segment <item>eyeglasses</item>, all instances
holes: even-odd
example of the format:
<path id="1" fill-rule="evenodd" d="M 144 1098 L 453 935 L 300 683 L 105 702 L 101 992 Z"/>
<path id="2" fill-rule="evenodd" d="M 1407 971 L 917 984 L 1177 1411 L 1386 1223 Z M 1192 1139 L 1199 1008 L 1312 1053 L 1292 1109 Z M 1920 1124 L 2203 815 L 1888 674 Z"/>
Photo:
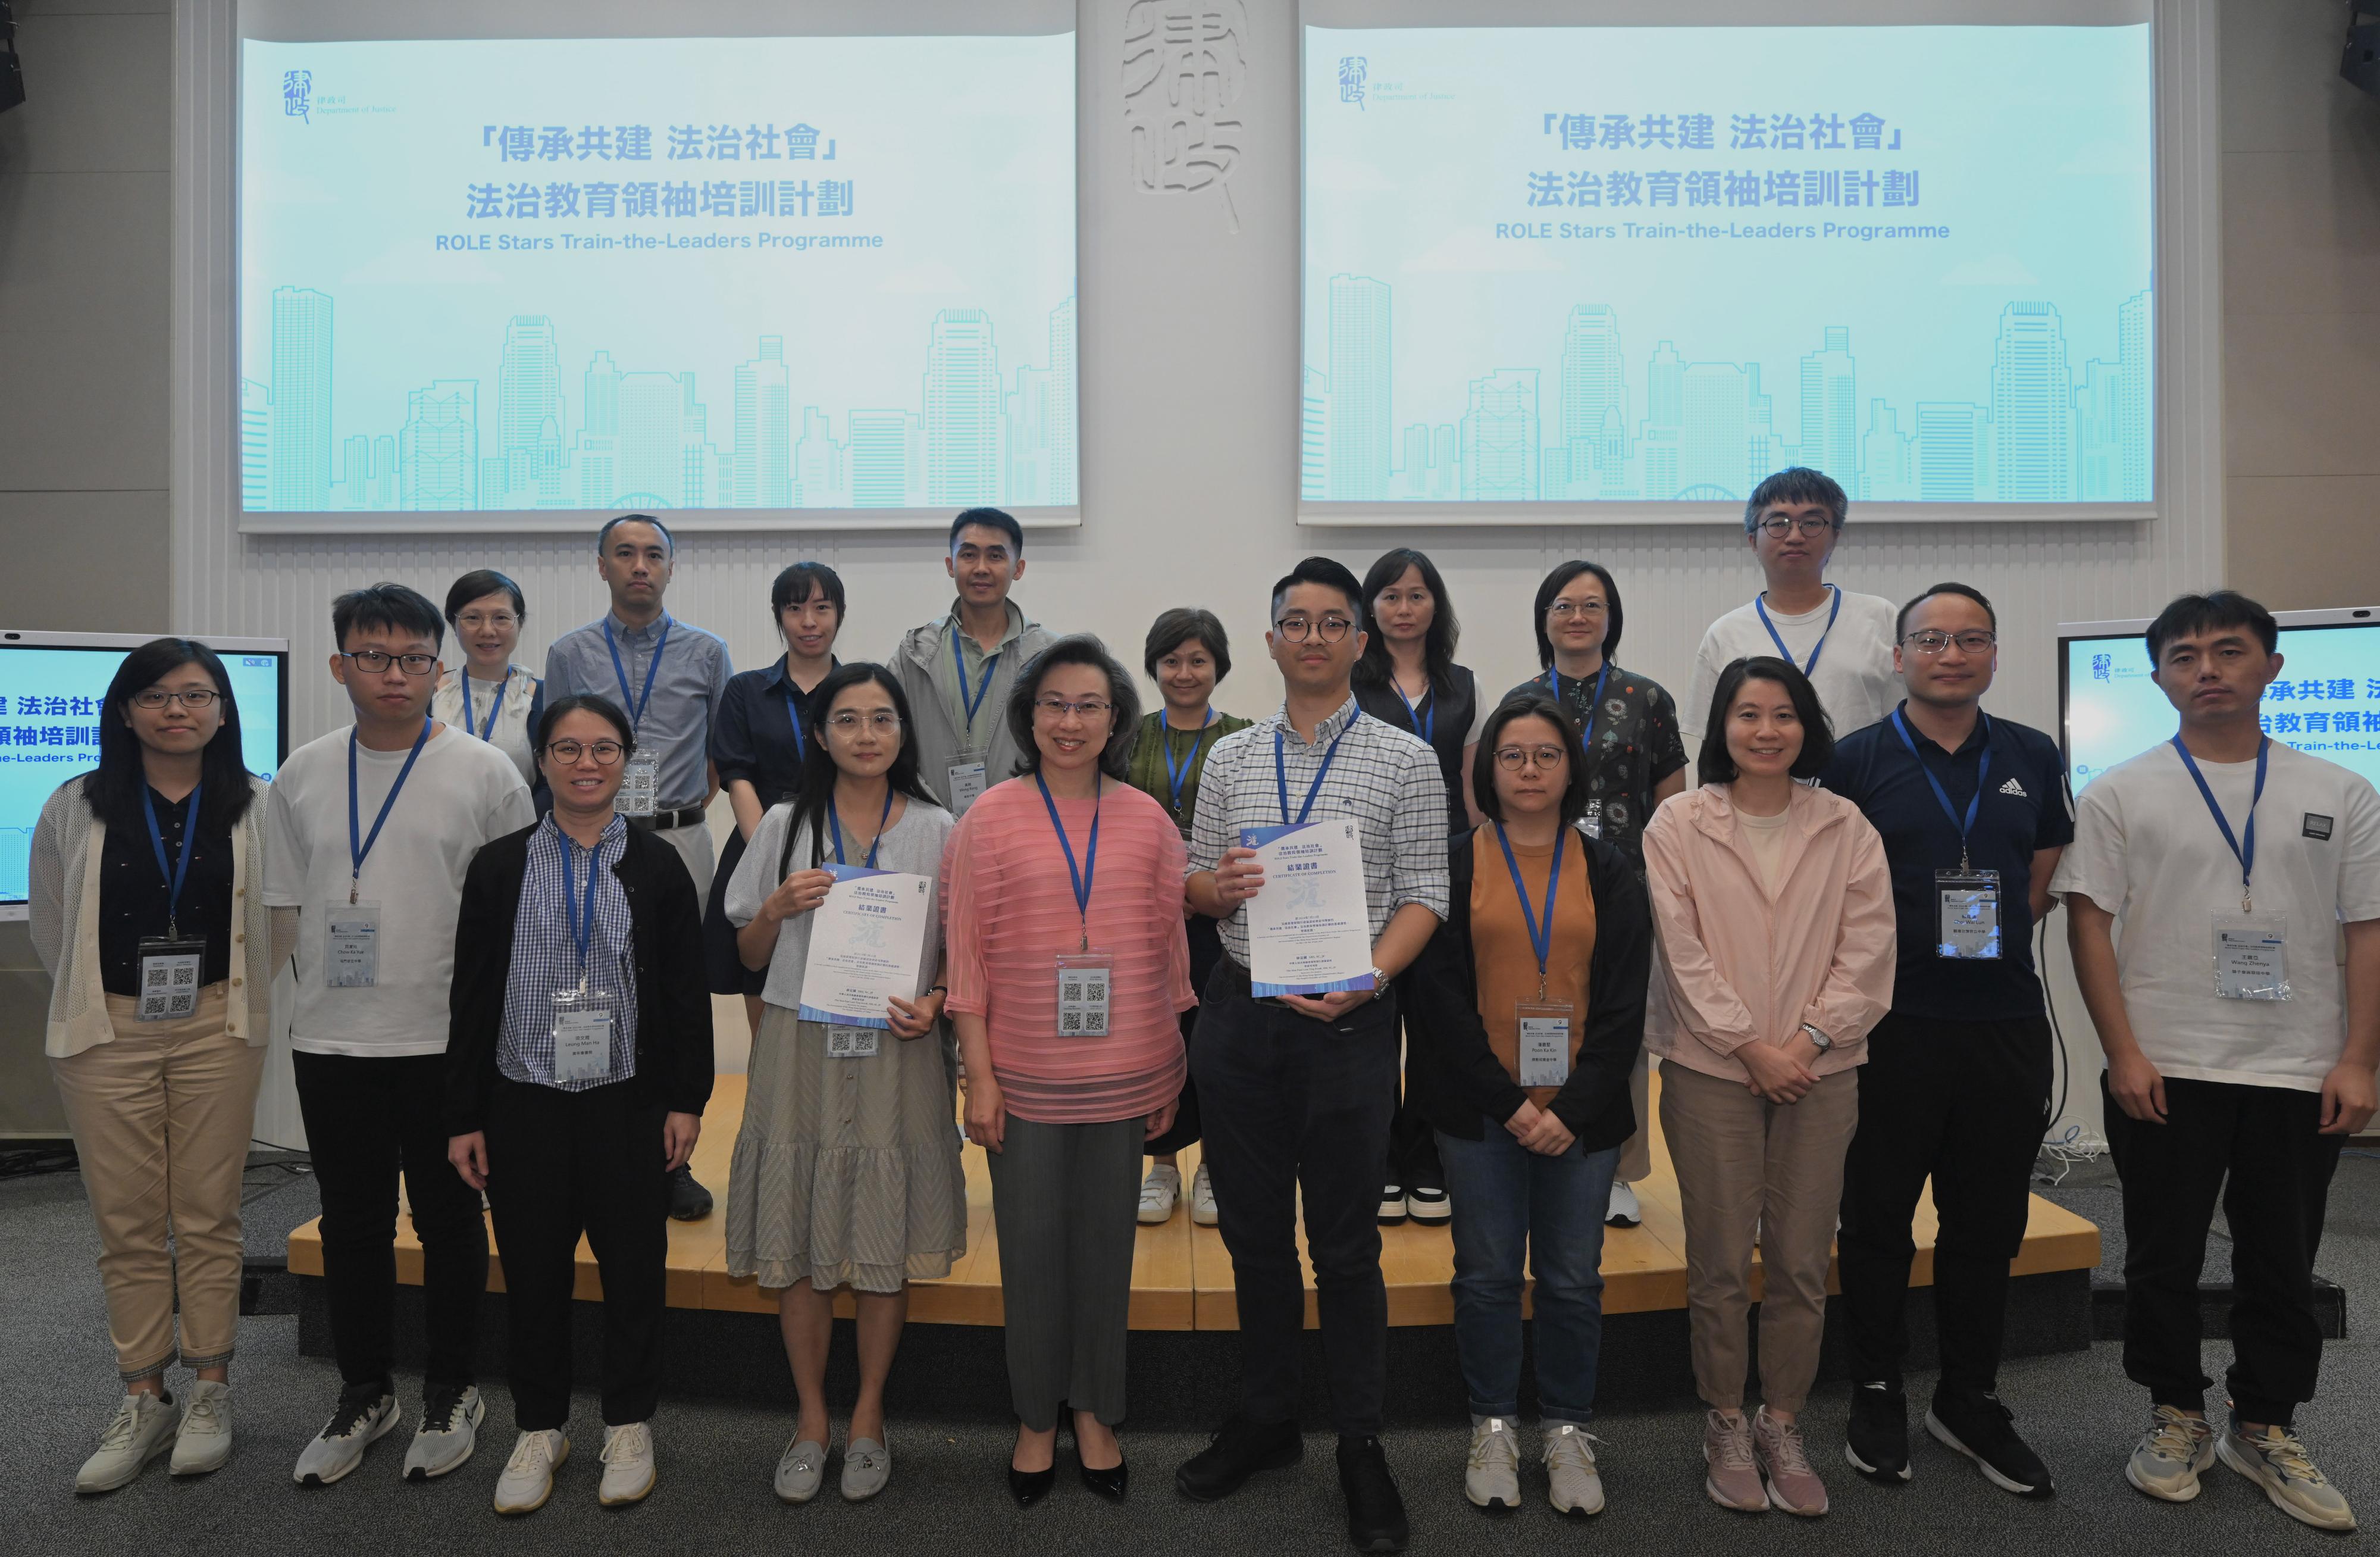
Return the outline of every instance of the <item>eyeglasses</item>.
<path id="1" fill-rule="evenodd" d="M 1050 697 L 1036 699 L 1034 705 L 1037 714 L 1053 721 L 1062 720 L 1071 712 L 1087 721 L 1103 718 L 1111 712 L 1111 705 L 1106 700 L 1095 698 L 1074 701 Z"/>
<path id="2" fill-rule="evenodd" d="M 496 612 L 492 614 L 466 613 L 455 618 L 456 627 L 467 630 L 484 628 L 498 630 L 509 629 L 517 626 L 520 618 L 508 612 Z"/>
<path id="3" fill-rule="evenodd" d="M 608 768 L 617 764 L 623 760 L 624 748 L 620 742 L 610 740 L 599 740 L 591 745 L 570 739 L 562 739 L 550 743 L 546 748 L 548 754 L 560 765 L 575 766 L 583 757 L 591 755 L 598 766 Z"/>
<path id="4" fill-rule="evenodd" d="M 1996 633 L 1988 630 L 1973 630 L 1953 634 L 1933 628 L 1907 635 L 1901 641 L 1924 656 L 1939 656 L 1954 640 L 1963 653 L 1979 655 L 1990 653 L 1996 647 Z"/>
<path id="5" fill-rule="evenodd" d="M 394 655 L 379 651 L 365 651 L 350 653 L 342 651 L 340 657 L 346 659 L 359 671 L 368 675 L 384 674 L 393 662 L 399 664 L 406 675 L 419 678 L 431 675 L 439 662 L 434 654 L 414 653 Z"/>
<path id="6" fill-rule="evenodd" d="M 856 738 L 863 728 L 882 736 L 896 736 L 901 727 L 899 717 L 890 711 L 877 711 L 864 717 L 856 712 L 845 710 L 829 716 L 825 723 L 832 732 L 846 739 Z"/>
<path id="7" fill-rule="evenodd" d="M 1803 516 L 1797 520 L 1779 516 L 1759 521 L 1758 528 L 1771 538 L 1779 539 L 1794 533 L 1803 538 L 1815 538 L 1835 528 L 1834 521 L 1829 516 Z"/>
<path id="8" fill-rule="evenodd" d="M 1554 621 L 1565 620 L 1574 614 L 1584 617 L 1600 617 L 1608 614 L 1608 605 L 1600 601 L 1575 602 L 1566 599 L 1554 601 L 1548 608 L 1548 616 Z"/>
<path id="9" fill-rule="evenodd" d="M 1560 746 L 1542 745 L 1528 748 L 1514 746 L 1499 748 L 1495 754 L 1499 766 L 1507 771 L 1517 772 L 1526 764 L 1542 771 L 1549 771 L 1566 762 L 1567 751 Z"/>
<path id="10" fill-rule="evenodd" d="M 130 699 L 135 706 L 152 711 L 162 709 L 171 702 L 175 702 L 192 712 L 202 712 L 212 706 L 222 695 L 213 689 L 200 688 L 175 691 L 152 687 L 134 694 Z"/>
<path id="11" fill-rule="evenodd" d="M 1318 637 L 1319 641 L 1329 644 L 1343 641 L 1354 625 L 1352 619 L 1340 614 L 1326 614 L 1318 620 L 1299 615 L 1284 616 L 1275 623 L 1275 629 L 1292 642 L 1304 642 L 1311 636 Z"/>

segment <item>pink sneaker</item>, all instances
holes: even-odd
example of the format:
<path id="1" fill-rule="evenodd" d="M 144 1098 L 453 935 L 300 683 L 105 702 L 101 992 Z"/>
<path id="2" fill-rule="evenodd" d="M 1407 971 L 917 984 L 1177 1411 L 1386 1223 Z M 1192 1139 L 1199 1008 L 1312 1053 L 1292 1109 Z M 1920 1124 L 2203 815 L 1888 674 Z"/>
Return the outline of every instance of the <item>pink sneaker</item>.
<path id="1" fill-rule="evenodd" d="M 1704 1454 L 1707 1467 L 1706 1489 L 1708 1496 L 1720 1505 L 1742 1512 L 1763 1513 L 1768 1502 L 1755 1457 L 1752 1425 L 1739 1415 L 1732 1422 L 1716 1409 L 1706 1412 Z"/>
<path id="2" fill-rule="evenodd" d="M 1764 1405 L 1755 1416 L 1751 1429 L 1761 1467 L 1767 1479 L 1767 1501 L 1779 1510 L 1796 1515 L 1811 1517 L 1824 1515 L 1829 1509 L 1825 1485 L 1808 1460 L 1800 1427 L 1774 1419 Z"/>

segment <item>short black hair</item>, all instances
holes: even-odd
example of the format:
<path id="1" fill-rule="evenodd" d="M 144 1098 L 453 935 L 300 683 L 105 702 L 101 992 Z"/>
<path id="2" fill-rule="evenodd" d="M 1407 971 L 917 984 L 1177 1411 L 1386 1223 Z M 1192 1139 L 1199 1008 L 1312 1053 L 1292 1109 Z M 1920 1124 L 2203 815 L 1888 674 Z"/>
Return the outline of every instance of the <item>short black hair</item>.
<path id="1" fill-rule="evenodd" d="M 536 734 L 537 751 L 541 756 L 552 740 L 553 730 L 562 717 L 576 712 L 586 712 L 602 717 L 617 730 L 623 749 L 623 760 L 634 754 L 637 745 L 632 724 L 625 713 L 614 701 L 597 694 L 572 694 L 545 705 Z"/>
<path id="2" fill-rule="evenodd" d="M 1451 678 L 1461 627 L 1439 571 L 1426 553 L 1415 548 L 1393 548 L 1376 560 L 1361 583 L 1362 607 L 1368 633 L 1366 650 L 1354 668 L 1354 677 L 1369 685 L 1386 685 L 1393 675 L 1384 633 L 1377 632 L 1372 605 L 1380 593 L 1399 581 L 1408 569 L 1416 571 L 1434 602 L 1432 620 L 1425 637 L 1424 656 L 1426 673 L 1434 684 Z"/>
<path id="3" fill-rule="evenodd" d="M 837 572 L 822 562 L 807 561 L 793 564 L 781 570 L 771 585 L 771 607 L 772 623 L 777 622 L 787 606 L 807 602 L 820 593 L 833 605 L 840 624 L 847 614 L 845 589 Z"/>
<path id="4" fill-rule="evenodd" d="M 524 623 L 527 617 L 525 596 L 519 585 L 506 574 L 492 569 L 475 569 L 456 578 L 447 593 L 443 614 L 449 624 L 455 624 L 461 609 L 471 602 L 500 591 L 509 594 L 516 617 Z"/>
<path id="5" fill-rule="evenodd" d="M 607 521 L 599 531 L 596 549 L 599 556 L 604 553 L 611 534 L 618 526 L 627 523 L 640 523 L 653 528 L 663 539 L 669 554 L 674 558 L 674 538 L 665 524 L 651 515 L 641 513 L 630 513 L 618 516 Z"/>
<path id="6" fill-rule="evenodd" d="M 1024 533 L 1020 523 L 1010 514 L 997 507 L 980 506 L 961 511 L 954 518 L 950 528 L 946 549 L 954 550 L 964 530 L 972 526 L 997 529 L 1005 535 L 1014 556 L 1021 557 L 1024 548 Z"/>
<path id="7" fill-rule="evenodd" d="M 1153 680 L 1157 678 L 1157 663 L 1186 642 L 1196 639 L 1205 647 L 1216 663 L 1218 684 L 1229 675 L 1232 663 L 1225 629 L 1215 614 L 1203 608 L 1177 607 L 1162 612 L 1152 624 L 1144 644 L 1144 668 Z"/>
<path id="8" fill-rule="evenodd" d="M 1579 724 L 1566 705 L 1534 687 L 1513 691 L 1489 713 L 1482 726 L 1473 760 L 1472 787 L 1479 813 L 1493 821 L 1504 821 L 1500 799 L 1495 792 L 1496 753 L 1504 728 L 1518 719 L 1532 717 L 1547 720 L 1560 733 L 1566 756 L 1565 785 L 1558 806 L 1563 825 L 1569 826 L 1584 816 L 1589 800 L 1587 766 L 1583 758 L 1583 738 Z"/>
<path id="9" fill-rule="evenodd" d="M 1127 670 L 1110 654 L 1101 639 L 1090 634 L 1074 634 L 1052 642 L 1025 666 L 1013 684 L 1004 711 L 1010 732 L 1021 754 L 1020 774 L 1038 772 L 1041 755 L 1034 733 L 1035 703 L 1048 674 L 1065 665 L 1085 665 L 1099 668 L 1108 680 L 1111 710 L 1110 736 L 1098 763 L 1102 773 L 1122 781 L 1127 777 L 1131 755 L 1138 735 L 1139 701 Z"/>
<path id="10" fill-rule="evenodd" d="M 1283 597 L 1292 588 L 1303 584 L 1315 584 L 1334 590 L 1345 596 L 1352 618 L 1359 628 L 1366 617 L 1361 586 L 1353 571 L 1333 558 L 1317 555 L 1304 558 L 1272 586 L 1269 620 L 1277 620 Z"/>
<path id="11" fill-rule="evenodd" d="M 2215 627 L 2245 627 L 2252 631 L 2268 655 L 2277 651 L 2278 626 L 2271 612 L 2261 603 L 2238 591 L 2226 589 L 2204 594 L 2185 594 L 2175 598 L 2160 613 L 2146 630 L 2145 639 L 2153 669 L 2161 663 L 2162 650 L 2175 639 Z"/>
<path id="12" fill-rule="evenodd" d="M 332 618 L 335 645 L 342 652 L 353 629 L 390 628 L 425 638 L 436 648 L 443 648 L 444 620 L 435 606 L 419 592 L 398 583 L 383 581 L 339 594 L 333 602 Z"/>
<path id="13" fill-rule="evenodd" d="M 1830 513 L 1834 529 L 1840 530 L 1847 519 L 1848 499 L 1840 484 L 1823 472 L 1808 467 L 1794 466 L 1777 472 L 1759 481 L 1747 502 L 1743 524 L 1748 535 L 1756 529 L 1762 512 L 1779 503 L 1824 505 Z"/>
<path id="14" fill-rule="evenodd" d="M 1545 577 L 1536 592 L 1534 612 L 1534 627 L 1540 666 L 1551 667 L 1555 654 L 1545 624 L 1550 606 L 1567 587 L 1583 574 L 1591 574 L 1600 582 L 1608 602 L 1607 629 L 1600 650 L 1606 663 L 1615 663 L 1623 623 L 1621 597 L 1612 576 L 1602 565 L 1584 560 L 1572 560 L 1557 566 Z"/>
<path id="15" fill-rule="evenodd" d="M 1897 645 L 1906 635 L 1906 620 L 1913 610 L 1926 600 L 1944 595 L 1953 595 L 1968 599 L 1983 608 L 1995 631 L 1997 627 L 1997 613 L 1990 601 L 1973 587 L 1954 581 L 1946 581 L 1934 584 L 1904 603 L 1897 614 L 1894 638 Z"/>
<path id="16" fill-rule="evenodd" d="M 1767 680 L 1786 688 L 1803 731 L 1802 748 L 1789 771 L 1793 778 L 1815 778 L 1832 760 L 1835 743 L 1831 724 L 1808 677 L 1790 662 L 1772 656 L 1752 656 L 1734 659 L 1720 673 L 1707 716 L 1705 737 L 1697 757 L 1697 783 L 1704 785 L 1732 783 L 1740 772 L 1728 750 L 1726 736 L 1727 713 L 1746 680 Z"/>

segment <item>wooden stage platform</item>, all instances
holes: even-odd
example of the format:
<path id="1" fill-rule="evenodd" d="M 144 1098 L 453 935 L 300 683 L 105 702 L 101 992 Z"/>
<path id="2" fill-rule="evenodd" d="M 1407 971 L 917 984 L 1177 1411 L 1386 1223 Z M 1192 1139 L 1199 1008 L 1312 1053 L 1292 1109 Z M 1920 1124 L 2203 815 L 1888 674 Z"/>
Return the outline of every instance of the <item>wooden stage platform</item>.
<path id="1" fill-rule="evenodd" d="M 1145 1331 L 1230 1331 L 1238 1328 L 1232 1261 L 1217 1229 L 1192 1225 L 1185 1195 L 1170 1222 L 1139 1230 L 1130 1315 L 1133 1329 Z M 719 1209 L 702 1222 L 670 1224 L 667 1302 L 676 1308 L 774 1314 L 773 1295 L 727 1273 L 723 1216 L 730 1156 L 744 1108 L 745 1077 L 720 1075 L 694 1161 L 697 1176 L 719 1197 Z M 1645 1217 L 1641 1227 L 1606 1230 L 1604 1310 L 1611 1316 L 1685 1308 L 1684 1244 L 1677 1189 L 1656 1119 L 1655 1176 L 1636 1186 Z M 910 1323 L 996 1326 L 1002 1322 L 1000 1251 L 985 1153 L 971 1145 L 965 1150 L 971 1245 L 946 1279 L 912 1284 Z M 1448 1228 L 1410 1223 L 1381 1230 L 1390 1325 L 1439 1326 L 1451 1324 L 1451 1244 Z M 2094 1268 L 2101 1256 L 2095 1224 L 2034 1196 L 2027 1235 L 2012 1271 L 2019 1276 Z M 322 1275 L 318 1222 L 309 1221 L 288 1238 L 288 1269 L 298 1276 Z M 1918 1210 L 1913 1283 L 1930 1284 L 1935 1214 L 1929 1198 Z M 407 1219 L 400 1218 L 397 1252 L 399 1281 L 418 1284 L 421 1278 L 420 1251 Z M 601 1300 L 601 1285 L 590 1253 L 581 1243 L 577 1291 L 581 1299 Z M 504 1289 L 500 1249 L 491 1261 L 490 1290 Z M 1197 1161 L 1195 1146 L 1182 1155 L 1185 1190 Z M 1309 1271 L 1307 1324 L 1316 1323 Z M 845 1293 L 837 1308 L 848 1316 L 851 1301 Z"/>

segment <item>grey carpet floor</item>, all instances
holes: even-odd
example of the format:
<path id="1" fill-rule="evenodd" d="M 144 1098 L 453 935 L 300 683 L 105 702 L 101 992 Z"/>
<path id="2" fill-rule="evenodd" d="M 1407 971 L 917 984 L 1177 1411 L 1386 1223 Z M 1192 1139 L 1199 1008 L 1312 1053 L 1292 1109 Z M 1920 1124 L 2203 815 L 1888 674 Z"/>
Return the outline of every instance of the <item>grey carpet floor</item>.
<path id="1" fill-rule="evenodd" d="M 336 1394 L 332 1365 L 297 1355 L 294 1317 L 245 1320 L 236 1389 L 238 1451 L 216 1476 L 177 1484 L 157 1465 L 135 1485 L 100 1499 L 77 1500 L 70 1478 L 112 1409 L 115 1386 L 93 1260 L 97 1244 L 77 1181 L 55 1177 L 0 1182 L 0 1331 L 14 1363 L 15 1386 L 0 1394 L 0 1506 L 9 1511 L 0 1551 L 53 1553 L 162 1551 L 260 1553 L 622 1551 L 905 1552 L 1328 1552 L 1345 1550 L 1328 1434 L 1309 1435 L 1306 1463 L 1212 1507 L 1184 1503 L 1170 1488 L 1172 1468 L 1204 1441 L 1195 1433 L 1123 1432 L 1137 1481 L 1127 1504 L 1104 1504 L 1067 1479 L 1048 1504 L 1019 1514 L 1002 1488 L 1008 1432 L 979 1425 L 907 1419 L 892 1425 L 895 1476 L 880 1499 L 853 1507 L 828 1494 L 803 1509 L 778 1504 L 770 1479 L 791 1423 L 786 1411 L 668 1400 L 656 1422 L 662 1480 L 647 1504 L 613 1513 L 595 1505 L 599 1416 L 591 1397 L 578 1401 L 577 1450 L 548 1508 L 516 1523 L 493 1515 L 488 1500 L 511 1436 L 500 1382 L 480 1456 L 452 1478 L 420 1487 L 398 1479 L 403 1438 L 385 1439 L 353 1478 L 322 1492 L 296 1490 L 288 1467 Z M 1996 1491 L 1949 1453 L 1921 1440 L 1911 1486 L 1882 1490 L 1852 1477 L 1839 1458 L 1843 1405 L 1834 1391 L 1813 1404 L 1807 1419 L 1835 1509 L 1823 1522 L 1727 1514 L 1702 1496 L 1698 1415 L 1691 1404 L 1601 1418 L 1609 1512 L 1581 1527 L 1552 1515 L 1534 1474 L 1520 1514 L 1491 1522 L 1464 1502 L 1460 1489 L 1465 1434 L 1459 1419 L 1395 1433 L 1389 1447 L 1413 1514 L 1415 1551 L 1526 1552 L 1556 1546 L 1646 1551 L 1741 1551 L 1748 1539 L 1778 1551 L 1910 1553 L 1923 1549 L 2046 1551 L 2086 1540 L 2095 1554 L 2252 1548 L 2269 1553 L 2329 1550 L 2337 1539 L 2296 1526 L 2219 1466 L 2197 1503 L 2178 1507 L 2145 1501 L 2122 1483 L 2120 1468 L 2145 1408 L 2141 1393 L 2122 1378 L 2116 1346 L 2016 1362 L 2004 1370 L 2003 1393 L 2061 1482 L 2054 1501 L 2026 1502 Z M 2357 1155 L 2341 1165 L 2321 1267 L 2350 1291 L 2350 1338 L 2327 1348 L 2321 1397 L 2300 1415 L 2301 1429 L 2331 1476 L 2380 1519 L 2380 1439 L 2370 1433 L 2380 1290 L 2380 1161 Z M 308 1192 L 272 1193 L 283 1174 L 252 1174 L 252 1230 L 261 1243 L 285 1236 Z M 2095 1187 L 2088 1173 L 2056 1192 L 2081 1196 Z M 2214 1342 L 2205 1360 L 2219 1376 L 2228 1347 Z M 1450 1413 L 1460 1412 L 1460 1384 L 1448 1380 Z M 400 1383 L 410 1417 L 419 1380 Z"/>

